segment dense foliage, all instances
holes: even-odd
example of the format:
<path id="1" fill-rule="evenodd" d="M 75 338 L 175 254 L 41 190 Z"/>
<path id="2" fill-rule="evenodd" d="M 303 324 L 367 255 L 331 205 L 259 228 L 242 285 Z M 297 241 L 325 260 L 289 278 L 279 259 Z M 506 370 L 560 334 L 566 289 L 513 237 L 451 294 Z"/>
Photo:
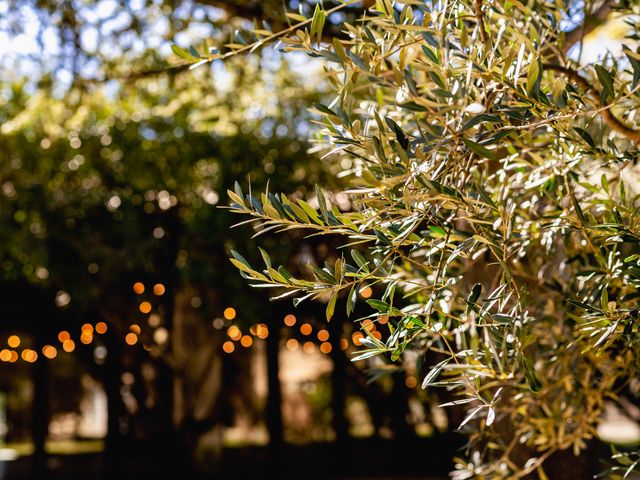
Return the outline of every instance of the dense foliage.
<path id="1" fill-rule="evenodd" d="M 333 11 L 317 7 L 313 15 L 278 35 L 257 31 L 255 44 L 229 46 L 231 54 L 250 50 L 279 37 L 286 49 L 326 59 L 325 77 L 333 84 L 335 99 L 314 109 L 322 129 L 319 148 L 341 165 L 349 182 L 350 209 L 338 208 L 335 195 L 320 190 L 307 200 L 276 193 L 245 194 L 239 186 L 229 193 L 232 210 L 257 222 L 257 231 L 305 229 L 312 235 L 335 235 L 343 238 L 342 255 L 298 278 L 272 263 L 268 253 L 263 250 L 264 267 L 251 264 L 235 251 L 231 262 L 256 286 L 283 289 L 277 295 L 326 300 L 327 320 L 332 317 L 338 295 L 345 295 L 349 315 L 363 286 L 372 286 L 377 295 L 368 300 L 372 320 L 388 319 L 386 335 L 380 340 L 369 334 L 359 358 L 380 358 L 401 366 L 407 351 L 436 352 L 443 361 L 427 365 L 421 388 L 454 390 L 468 414 L 460 427 L 469 435 L 468 458 L 458 462 L 454 478 L 520 478 L 536 471 L 544 479 L 545 460 L 558 450 L 571 450 L 578 455 L 595 435 L 606 399 L 625 393 L 638 372 L 638 286 L 640 282 L 640 219 L 636 189 L 640 60 L 631 34 L 624 49 L 608 54 L 598 65 L 580 65 L 575 31 L 566 32 L 578 11 L 562 2 L 470 0 L 437 2 L 380 0 L 356 22 L 342 26 L 348 38 L 322 42 L 323 24 Z M 639 7 L 621 2 L 587 2 L 584 25 L 575 27 L 584 34 L 610 13 L 627 16 L 633 34 Z M 214 51 L 174 50 L 192 62 L 205 63 L 222 56 Z"/>

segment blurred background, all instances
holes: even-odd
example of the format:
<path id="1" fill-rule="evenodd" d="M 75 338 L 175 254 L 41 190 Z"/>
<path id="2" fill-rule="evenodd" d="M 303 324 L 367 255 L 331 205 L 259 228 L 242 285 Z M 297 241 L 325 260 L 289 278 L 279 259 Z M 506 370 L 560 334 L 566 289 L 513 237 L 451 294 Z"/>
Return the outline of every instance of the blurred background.
<path id="1" fill-rule="evenodd" d="M 172 472 L 190 478 L 264 478 L 274 474 L 299 478 L 334 478 L 377 475 L 425 476 L 445 474 L 462 439 L 448 433 L 451 421 L 417 385 L 415 358 L 380 381 L 371 379 L 394 366 L 350 361 L 362 337 L 356 311 L 350 321 L 338 315 L 327 325 L 324 304 L 305 302 L 294 308 L 290 299 L 270 302 L 273 292 L 250 288 L 227 259 L 232 247 L 254 261 L 259 258 L 258 244 L 271 252 L 274 261 L 293 272 L 336 255 L 331 239 L 291 234 L 263 235 L 255 242 L 251 226 L 231 227 L 242 219 L 219 207 L 228 204 L 227 192 L 237 180 L 246 189 L 279 191 L 313 200 L 315 183 L 330 191 L 341 187 L 336 173 L 351 166 L 331 164 L 313 152 L 314 123 L 308 108 L 325 98 L 330 86 L 323 79 L 324 62 L 305 56 L 281 54 L 276 47 L 193 71 L 182 68 L 170 49 L 173 42 L 186 48 L 207 38 L 212 45 L 249 40 L 252 27 L 280 29 L 287 25 L 282 1 L 58 0 L 0 1 L 0 309 L 0 478 L 111 478 Z M 347 9 L 327 30 L 329 35 L 339 35 L 341 21 L 361 13 L 362 5 Z M 308 12 L 315 4 L 291 1 L 286 8 Z M 341 209 L 351 208 L 345 195 L 333 195 Z M 367 286 L 359 294 L 365 299 L 373 294 Z"/>
<path id="2" fill-rule="evenodd" d="M 280 29 L 287 25 L 284 9 L 312 12 L 314 1 L 250 0 L 0 0 L 0 450 L 0 478 L 120 478 L 174 474 L 190 478 L 429 478 L 445 478 L 464 439 L 454 432 L 465 412 L 438 408 L 448 394 L 421 391 L 422 366 L 438 360 L 405 355 L 399 365 L 377 360 L 350 361 L 362 338 L 361 325 L 377 336 L 384 323 L 354 322 L 368 313 L 357 311 L 347 320 L 342 305 L 327 325 L 323 303 L 304 302 L 294 308 L 289 298 L 274 303 L 263 289 L 251 289 L 227 259 L 233 247 L 253 262 L 259 259 L 258 243 L 293 273 L 337 255 L 332 239 L 291 233 L 253 237 L 253 229 L 223 207 L 235 181 L 254 190 L 284 192 L 314 201 L 314 185 L 337 191 L 342 187 L 338 173 L 351 165 L 336 165 L 314 153 L 315 126 L 308 108 L 326 98 L 331 86 L 323 80 L 323 60 L 279 52 L 277 47 L 189 72 L 171 52 L 172 42 L 186 48 L 207 38 L 212 45 L 249 41 L 251 28 Z M 358 4 L 331 18 L 325 34 L 339 36 L 341 22 L 362 12 Z M 333 193 L 332 200 L 345 210 L 350 208 L 347 196 Z M 358 292 L 363 299 L 373 295 L 370 286 Z"/>

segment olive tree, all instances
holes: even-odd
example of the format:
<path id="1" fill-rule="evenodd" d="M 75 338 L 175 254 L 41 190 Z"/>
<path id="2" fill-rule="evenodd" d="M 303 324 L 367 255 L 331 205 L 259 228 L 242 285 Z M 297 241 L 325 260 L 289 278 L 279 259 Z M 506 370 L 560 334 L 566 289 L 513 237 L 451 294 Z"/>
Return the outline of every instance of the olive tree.
<path id="1" fill-rule="evenodd" d="M 588 2 L 580 9 L 570 2 L 531 0 L 376 1 L 355 23 L 342 25 L 346 37 L 324 40 L 322 29 L 333 13 L 356 2 L 348 1 L 324 11 L 319 4 L 311 18 L 290 14 L 296 24 L 280 32 L 256 30 L 251 41 L 229 44 L 226 51 L 173 48 L 176 53 L 195 65 L 254 50 L 276 39 L 286 50 L 326 59 L 325 76 L 334 88 L 334 99 L 313 107 L 318 148 L 343 167 L 350 208 L 338 208 L 336 194 L 319 188 L 308 199 L 271 192 L 247 193 L 238 185 L 229 193 L 231 210 L 254 222 L 258 232 L 304 229 L 311 235 L 333 235 L 342 239 L 341 257 L 298 277 L 272 263 L 268 252 L 262 250 L 264 265 L 253 265 L 235 251 L 230 260 L 255 287 L 275 287 L 275 297 L 326 301 L 326 318 L 332 319 L 338 296 L 346 296 L 346 314 L 351 314 L 363 287 L 373 287 L 369 317 L 387 332 L 380 340 L 368 332 L 357 359 L 372 358 L 400 366 L 409 351 L 437 353 L 442 361 L 423 365 L 422 389 L 444 388 L 457 394 L 447 406 L 462 406 L 467 413 L 459 428 L 468 435 L 467 458 L 457 461 L 454 478 L 521 478 L 537 472 L 541 479 L 561 450 L 581 455 L 596 435 L 606 401 L 629 391 L 639 369 L 638 288 L 640 281 L 640 220 L 635 173 L 640 137 L 640 54 L 634 49 L 640 8 L 632 2 Z M 632 33 L 622 48 L 603 57 L 599 64 L 580 64 L 581 38 L 610 15 L 626 15 Z M 632 458 L 625 456 L 613 470 L 625 475 L 633 470 Z M 571 28 L 582 13 L 583 23 Z"/>

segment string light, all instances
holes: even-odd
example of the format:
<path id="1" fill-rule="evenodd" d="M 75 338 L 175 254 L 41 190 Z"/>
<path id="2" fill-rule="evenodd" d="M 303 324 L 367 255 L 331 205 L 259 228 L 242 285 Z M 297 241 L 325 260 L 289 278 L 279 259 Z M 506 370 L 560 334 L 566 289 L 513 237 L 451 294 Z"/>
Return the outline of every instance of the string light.
<path id="1" fill-rule="evenodd" d="M 286 346 L 288 350 L 293 351 L 297 350 L 299 346 L 299 342 L 295 339 L 290 339 L 286 342 Z"/>
<path id="2" fill-rule="evenodd" d="M 416 387 L 417 385 L 417 380 L 415 376 L 409 375 L 411 376 L 407 376 L 405 380 L 405 384 L 408 388 L 412 389 Z"/>
<path id="3" fill-rule="evenodd" d="M 128 345 L 132 346 L 136 344 L 138 340 L 138 336 L 134 333 L 130 332 L 132 333 L 128 333 L 125 337 L 125 341 Z"/>
<path id="4" fill-rule="evenodd" d="M 340 347 L 343 351 L 348 349 L 349 345 L 348 339 L 342 338 L 340 340 Z"/>
<path id="5" fill-rule="evenodd" d="M 318 331 L 317 336 L 318 340 L 322 342 L 326 342 L 329 338 L 329 332 L 325 329 L 321 329 L 323 330 Z"/>
<path id="6" fill-rule="evenodd" d="M 66 342 L 65 341 L 70 339 L 70 335 L 69 332 L 62 330 L 64 331 L 60 331 L 58 335 L 58 340 L 62 343 Z"/>
<path id="7" fill-rule="evenodd" d="M 375 324 L 369 319 L 368 319 L 361 323 L 363 328 L 370 332 L 376 329 Z"/>
<path id="8" fill-rule="evenodd" d="M 243 335 L 240 341 L 240 342 L 243 347 L 248 348 L 252 345 L 253 341 L 252 337 L 248 335 Z"/>
<path id="9" fill-rule="evenodd" d="M 63 341 L 63 345 L 62 346 L 64 351 L 68 353 L 73 352 L 75 349 L 75 342 L 69 338 L 67 338 L 67 339 Z"/>
<path id="10" fill-rule="evenodd" d="M 146 301 L 140 303 L 139 309 L 141 313 L 146 314 L 150 312 L 152 308 L 150 302 Z"/>
<path id="11" fill-rule="evenodd" d="M 106 323 L 101 321 L 102 322 L 98 322 L 95 326 L 95 329 L 96 333 L 101 334 L 105 334 L 108 328 L 108 327 Z"/>
<path id="12" fill-rule="evenodd" d="M 11 350 L 6 349 L 2 349 L 0 352 L 0 361 L 6 362 L 10 361 L 11 357 L 12 357 Z"/>
<path id="13" fill-rule="evenodd" d="M 17 352 L 14 350 L 12 350 L 10 351 L 11 357 L 9 360 L 9 362 L 13 363 L 17 361 L 19 357 Z"/>
<path id="14" fill-rule="evenodd" d="M 323 342 L 320 346 L 321 353 L 328 354 L 332 351 L 332 345 L 328 342 Z"/>
<path id="15" fill-rule="evenodd" d="M 227 335 L 233 340 L 238 340 L 241 338 L 242 334 L 240 330 L 237 326 L 233 325 L 227 329 Z"/>
<path id="16" fill-rule="evenodd" d="M 137 282 L 133 284 L 133 290 L 137 295 L 144 293 L 145 289 L 145 287 L 143 283 L 141 282 Z"/>
<path id="17" fill-rule="evenodd" d="M 153 286 L 153 292 L 156 296 L 160 296 L 164 294 L 166 290 L 163 284 L 159 283 L 158 283 Z"/>
<path id="18" fill-rule="evenodd" d="M 235 319 L 236 315 L 236 310 L 232 307 L 228 307 L 224 310 L 223 315 L 227 320 L 231 320 Z"/>
<path id="19" fill-rule="evenodd" d="M 373 292 L 372 291 L 371 287 L 367 286 L 360 290 L 360 294 L 363 299 L 366 299 L 371 297 Z"/>
<path id="20" fill-rule="evenodd" d="M 389 319 L 387 315 L 383 315 L 378 318 L 378 323 L 382 325 L 387 323 Z"/>
<path id="21" fill-rule="evenodd" d="M 360 346 L 364 336 L 361 332 L 354 332 L 352 335 L 352 340 L 355 346 Z"/>
<path id="22" fill-rule="evenodd" d="M 297 319 L 296 319 L 295 315 L 291 314 L 287 314 L 284 318 L 284 322 L 286 326 L 292 327 L 296 323 Z"/>
<path id="23" fill-rule="evenodd" d="M 223 350 L 224 352 L 229 354 L 233 352 L 235 350 L 235 346 L 232 341 L 227 341 L 223 343 Z"/>
<path id="24" fill-rule="evenodd" d="M 8 342 L 9 347 L 13 348 L 17 348 L 20 345 L 21 341 L 18 335 L 11 335 L 8 339 L 7 344 Z"/>
<path id="25" fill-rule="evenodd" d="M 136 324 L 132 324 L 129 328 L 132 332 L 140 336 L 141 330 L 140 326 Z"/>
<path id="26" fill-rule="evenodd" d="M 307 323 L 304 323 L 300 328 L 300 332 L 304 335 L 310 335 L 312 331 L 312 327 L 311 324 Z"/>
<path id="27" fill-rule="evenodd" d="M 81 342 L 86 345 L 90 344 L 93 340 L 93 335 L 91 334 L 83 333 L 82 335 L 81 333 L 80 340 Z"/>
<path id="28" fill-rule="evenodd" d="M 43 347 L 42 352 L 45 357 L 49 359 L 54 359 L 57 355 L 57 350 L 54 346 L 50 345 L 47 345 Z"/>
<path id="29" fill-rule="evenodd" d="M 264 324 L 258 324 L 257 327 L 257 334 L 258 338 L 262 339 L 266 339 L 269 335 L 268 325 Z"/>
<path id="30" fill-rule="evenodd" d="M 92 334 L 94 329 L 94 328 L 91 324 L 87 323 L 84 323 L 81 328 L 81 332 L 84 334 Z"/>

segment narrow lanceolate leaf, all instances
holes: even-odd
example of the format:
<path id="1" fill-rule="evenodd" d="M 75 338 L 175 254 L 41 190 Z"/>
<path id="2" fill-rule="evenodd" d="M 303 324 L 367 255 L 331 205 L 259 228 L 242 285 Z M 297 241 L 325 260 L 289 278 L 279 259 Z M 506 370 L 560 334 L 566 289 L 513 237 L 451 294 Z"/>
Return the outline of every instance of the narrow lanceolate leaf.
<path id="1" fill-rule="evenodd" d="M 486 406 L 482 405 L 480 406 L 475 408 L 462 422 L 457 429 L 461 429 L 477 415 L 484 407 Z"/>
<path id="2" fill-rule="evenodd" d="M 494 411 L 493 407 L 489 407 L 486 420 L 486 425 L 487 427 L 491 426 L 495 419 L 496 414 L 495 413 L 495 409 Z"/>
<path id="3" fill-rule="evenodd" d="M 526 357 L 522 356 L 522 361 L 524 369 L 525 377 L 529 385 L 529 387 L 533 392 L 537 392 L 541 390 L 542 386 L 540 381 L 536 375 L 535 371 L 533 367 Z"/>
<path id="4" fill-rule="evenodd" d="M 631 85 L 631 89 L 634 90 L 640 81 L 640 54 L 632 51 L 625 46 L 623 50 L 632 68 L 633 72 L 633 77 Z"/>
<path id="5" fill-rule="evenodd" d="M 497 160 L 497 157 L 494 152 L 488 149 L 482 145 L 468 139 L 464 138 L 462 140 L 467 147 L 473 152 L 482 157 L 487 158 L 491 160 Z"/>
<path id="6" fill-rule="evenodd" d="M 200 58 L 199 57 L 198 55 L 194 56 L 193 54 L 186 50 L 172 43 L 171 47 L 172 51 L 179 57 L 185 60 L 192 62 L 196 61 Z"/>
<path id="7" fill-rule="evenodd" d="M 368 273 L 369 272 L 369 268 L 368 267 L 367 262 L 363 256 L 357 251 L 352 249 L 351 254 L 351 255 L 354 261 L 355 261 L 359 268 Z"/>
<path id="8" fill-rule="evenodd" d="M 337 299 L 338 295 L 337 291 L 332 294 L 332 295 L 327 305 L 326 310 L 326 317 L 327 321 L 330 321 L 334 314 Z"/>
<path id="9" fill-rule="evenodd" d="M 437 379 L 440 374 L 442 370 L 449 362 L 451 358 L 447 358 L 434 366 L 428 373 L 425 377 L 422 383 L 422 389 L 425 389 L 431 385 Z"/>
<path id="10" fill-rule="evenodd" d="M 603 88 L 603 92 L 606 94 L 605 98 L 611 98 L 615 97 L 614 84 L 613 78 L 610 72 L 606 69 L 600 65 L 595 65 L 596 74 Z"/>
<path id="11" fill-rule="evenodd" d="M 329 219 L 328 215 L 327 204 L 326 200 L 322 191 L 318 185 L 316 185 L 315 189 L 316 195 L 322 215 L 326 223 L 327 222 L 328 224 Z"/>

